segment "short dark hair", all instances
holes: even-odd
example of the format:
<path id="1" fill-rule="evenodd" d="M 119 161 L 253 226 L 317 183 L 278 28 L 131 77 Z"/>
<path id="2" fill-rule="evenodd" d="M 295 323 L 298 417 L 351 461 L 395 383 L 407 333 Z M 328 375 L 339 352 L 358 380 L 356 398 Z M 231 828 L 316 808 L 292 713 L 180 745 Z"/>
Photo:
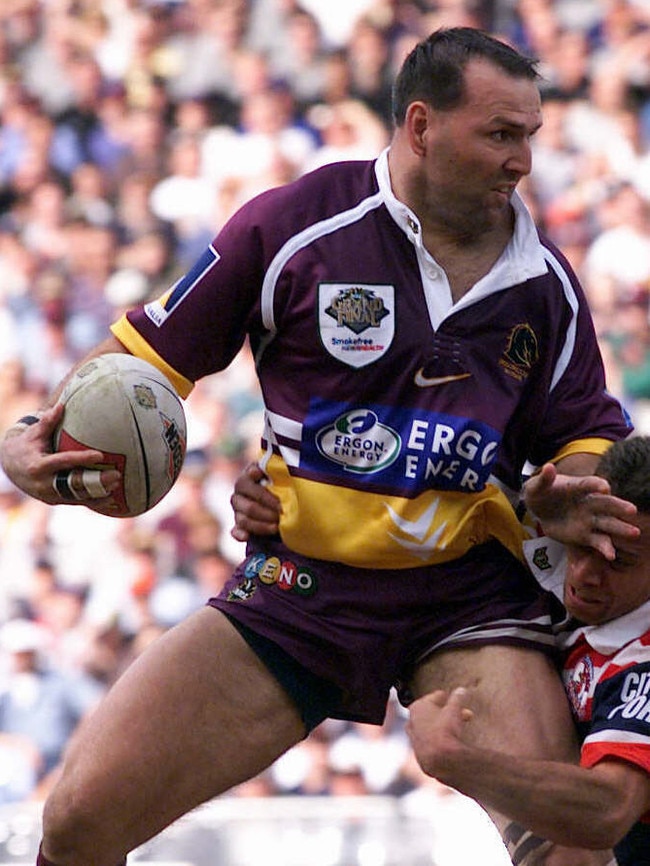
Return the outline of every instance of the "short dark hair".
<path id="1" fill-rule="evenodd" d="M 427 38 L 417 44 L 406 58 L 396 78 L 393 89 L 392 108 L 394 122 L 399 127 L 404 121 L 408 105 L 416 100 L 422 100 L 437 110 L 451 110 L 461 104 L 464 96 L 464 68 L 471 59 L 484 59 L 497 66 L 511 76 L 535 81 L 540 77 L 536 69 L 537 61 L 520 53 L 510 46 L 492 37 L 483 31 L 469 27 L 455 27 L 436 30 Z"/>
<path id="2" fill-rule="evenodd" d="M 635 436 L 616 442 L 601 456 L 595 473 L 609 482 L 612 494 L 633 503 L 641 512 L 650 513 L 650 436 Z"/>

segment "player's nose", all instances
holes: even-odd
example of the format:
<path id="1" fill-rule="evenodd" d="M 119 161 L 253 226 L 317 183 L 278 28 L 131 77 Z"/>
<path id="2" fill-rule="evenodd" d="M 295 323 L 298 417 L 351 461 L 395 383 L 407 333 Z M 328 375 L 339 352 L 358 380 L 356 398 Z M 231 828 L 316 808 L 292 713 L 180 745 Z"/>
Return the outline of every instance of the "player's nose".
<path id="1" fill-rule="evenodd" d="M 602 576 L 602 569 L 605 562 L 601 554 L 594 550 L 589 548 L 581 548 L 576 550 L 571 550 L 568 555 L 567 570 L 567 575 L 573 584 L 589 585 L 594 586 L 600 583 Z"/>
<path id="2" fill-rule="evenodd" d="M 530 174 L 532 167 L 532 153 L 529 138 L 523 137 L 513 141 L 511 151 L 506 162 L 505 167 L 511 172 L 516 174 L 520 177 Z"/>

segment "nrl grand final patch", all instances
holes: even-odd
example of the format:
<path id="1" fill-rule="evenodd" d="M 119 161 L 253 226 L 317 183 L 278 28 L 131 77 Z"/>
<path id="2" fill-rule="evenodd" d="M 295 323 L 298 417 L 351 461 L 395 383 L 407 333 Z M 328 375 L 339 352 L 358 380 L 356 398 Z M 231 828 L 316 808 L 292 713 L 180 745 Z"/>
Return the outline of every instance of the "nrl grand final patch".
<path id="1" fill-rule="evenodd" d="M 347 365 L 358 368 L 368 365 L 384 355 L 392 343 L 395 327 L 394 287 L 390 285 L 367 285 L 336 283 L 320 283 L 318 295 L 319 317 L 319 332 L 323 344 L 330 354 Z"/>

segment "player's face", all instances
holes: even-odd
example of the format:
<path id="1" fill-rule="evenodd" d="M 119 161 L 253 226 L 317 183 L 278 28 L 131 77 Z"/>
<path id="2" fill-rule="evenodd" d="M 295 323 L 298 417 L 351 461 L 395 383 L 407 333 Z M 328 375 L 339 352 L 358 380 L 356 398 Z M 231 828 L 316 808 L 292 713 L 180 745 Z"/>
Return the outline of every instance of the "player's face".
<path id="1" fill-rule="evenodd" d="M 650 514 L 638 514 L 634 520 L 641 530 L 639 537 L 618 545 L 615 560 L 609 561 L 593 549 L 573 546 L 568 546 L 568 562 L 564 593 L 564 602 L 569 613 L 586 624 L 599 624 L 623 615 L 638 607 L 650 598 Z"/>
<path id="2" fill-rule="evenodd" d="M 542 124 L 540 95 L 535 82 L 510 76 L 483 59 L 469 62 L 465 71 L 466 97 L 461 106 L 450 111 L 437 111 L 426 105 L 428 119 L 423 183 L 426 191 L 425 205 L 438 219 L 443 218 L 455 229 L 469 234 L 488 229 L 509 214 L 512 195 L 519 181 L 531 171 L 531 138 Z"/>

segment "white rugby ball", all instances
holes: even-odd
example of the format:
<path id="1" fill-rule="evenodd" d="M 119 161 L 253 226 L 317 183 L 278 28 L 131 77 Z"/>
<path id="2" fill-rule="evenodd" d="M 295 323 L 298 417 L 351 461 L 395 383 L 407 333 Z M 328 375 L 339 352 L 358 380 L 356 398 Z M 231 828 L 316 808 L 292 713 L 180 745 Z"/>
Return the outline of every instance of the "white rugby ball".
<path id="1" fill-rule="evenodd" d="M 184 461 L 187 437 L 185 413 L 180 398 L 169 380 L 153 365 L 130 354 L 108 353 L 92 359 L 79 368 L 66 384 L 59 401 L 65 405 L 64 415 L 54 435 L 53 447 L 56 452 L 92 449 L 103 451 L 103 460 L 96 468 L 116 467 L 122 473 L 122 484 L 113 492 L 109 505 L 93 504 L 92 499 L 84 502 L 90 509 L 118 517 L 136 516 L 149 510 L 167 494 L 177 479 Z"/>

